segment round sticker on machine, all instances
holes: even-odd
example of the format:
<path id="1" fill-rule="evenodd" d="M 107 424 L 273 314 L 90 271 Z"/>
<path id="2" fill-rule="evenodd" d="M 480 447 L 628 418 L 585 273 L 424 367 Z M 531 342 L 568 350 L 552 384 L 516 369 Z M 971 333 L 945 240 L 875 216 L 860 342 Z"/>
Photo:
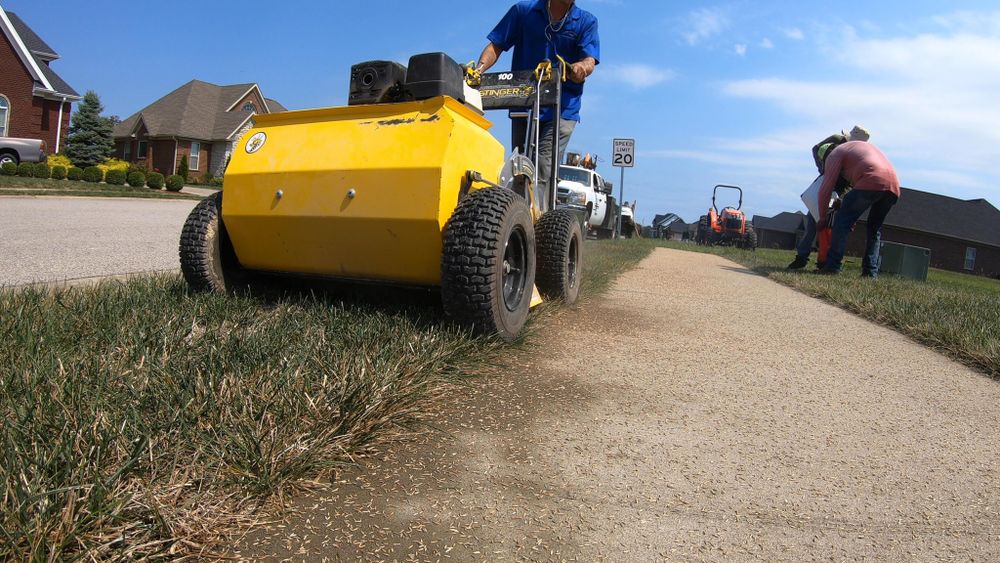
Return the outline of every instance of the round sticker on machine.
<path id="1" fill-rule="evenodd" d="M 258 132 L 251 137 L 248 141 L 246 145 L 245 149 L 247 153 L 252 154 L 256 152 L 262 148 L 266 141 L 266 134 L 263 132 Z"/>

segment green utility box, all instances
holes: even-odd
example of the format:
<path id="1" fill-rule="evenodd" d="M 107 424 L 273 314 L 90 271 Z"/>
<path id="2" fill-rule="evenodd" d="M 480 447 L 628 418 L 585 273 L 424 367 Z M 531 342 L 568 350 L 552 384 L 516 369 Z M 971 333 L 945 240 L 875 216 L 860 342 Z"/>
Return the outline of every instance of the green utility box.
<path id="1" fill-rule="evenodd" d="M 894 274 L 904 277 L 921 281 L 926 281 L 928 273 L 930 258 L 930 249 L 893 242 L 881 242 L 880 247 L 880 272 Z"/>

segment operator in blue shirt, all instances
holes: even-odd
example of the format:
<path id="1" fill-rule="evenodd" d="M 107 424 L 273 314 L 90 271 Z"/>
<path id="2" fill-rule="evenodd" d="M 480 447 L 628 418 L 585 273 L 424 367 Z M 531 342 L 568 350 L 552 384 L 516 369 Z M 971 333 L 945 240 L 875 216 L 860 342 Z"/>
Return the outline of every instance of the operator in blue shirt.
<path id="1" fill-rule="evenodd" d="M 487 38 L 489 42 L 480 56 L 476 70 L 483 73 L 495 64 L 501 53 L 513 48 L 512 71 L 533 70 L 545 59 L 556 62 L 558 55 L 569 64 L 567 71 L 568 81 L 563 84 L 559 125 L 559 163 L 563 161 L 570 137 L 580 118 L 581 99 L 586 78 L 592 74 L 600 58 L 600 46 L 597 19 L 590 13 L 576 6 L 573 0 L 526 0 L 513 5 Z M 551 107 L 541 111 L 541 122 L 539 148 L 539 184 L 536 188 L 536 197 L 545 212 L 549 200 L 546 196 L 551 171 L 552 146 L 551 141 L 552 129 L 555 125 Z M 512 145 L 524 153 L 528 118 L 512 116 Z"/>

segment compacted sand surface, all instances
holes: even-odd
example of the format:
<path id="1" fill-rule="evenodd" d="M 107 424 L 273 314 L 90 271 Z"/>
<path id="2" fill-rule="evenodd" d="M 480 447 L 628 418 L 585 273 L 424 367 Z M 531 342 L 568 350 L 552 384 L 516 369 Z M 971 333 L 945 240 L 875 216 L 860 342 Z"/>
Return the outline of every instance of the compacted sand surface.
<path id="1" fill-rule="evenodd" d="M 359 468 L 345 472 L 330 488 L 296 498 L 294 516 L 244 538 L 236 556 L 296 560 L 579 560 L 584 561 L 737 560 L 1000 560 L 1000 384 L 900 335 L 763 278 L 717 256 L 660 249 L 620 279 L 607 295 L 557 318 L 530 350 L 521 351 L 497 374 L 440 409 L 436 431 L 417 442 L 393 447 Z"/>

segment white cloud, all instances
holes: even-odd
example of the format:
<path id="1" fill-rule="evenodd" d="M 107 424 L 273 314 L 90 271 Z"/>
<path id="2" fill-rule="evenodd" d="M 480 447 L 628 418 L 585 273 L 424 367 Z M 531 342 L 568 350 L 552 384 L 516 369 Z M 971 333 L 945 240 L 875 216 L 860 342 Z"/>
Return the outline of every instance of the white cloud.
<path id="1" fill-rule="evenodd" d="M 626 84 L 635 89 L 644 89 L 672 80 L 675 76 L 674 71 L 639 63 L 631 63 L 620 65 L 609 65 L 605 69 L 603 64 L 599 68 L 597 76 Z"/>
<path id="2" fill-rule="evenodd" d="M 827 81 L 775 77 L 733 81 L 723 86 L 723 92 L 734 97 L 760 100 L 780 108 L 812 132 L 800 140 L 799 151 L 831 132 L 860 123 L 872 132 L 872 141 L 882 147 L 896 166 L 904 185 L 940 191 L 954 191 L 956 195 L 1000 200 L 1000 176 L 994 168 L 1000 144 L 1000 106 L 995 99 L 1000 88 L 1000 12 L 975 15 L 963 13 L 936 19 L 943 28 L 935 33 L 885 38 L 868 38 L 851 29 L 838 33 L 837 44 L 825 50 L 834 76 Z M 749 155 L 754 149 L 733 143 L 735 152 Z"/>
<path id="3" fill-rule="evenodd" d="M 800 41 L 804 39 L 804 34 L 802 30 L 798 28 L 791 28 L 783 30 L 786 37 L 793 40 Z"/>
<path id="4" fill-rule="evenodd" d="M 705 40 L 720 34 L 730 27 L 731 22 L 726 9 L 718 8 L 703 8 L 690 12 L 684 20 L 684 29 L 682 36 L 688 44 L 694 46 Z"/>
<path id="5" fill-rule="evenodd" d="M 759 46 L 764 49 L 772 49 L 774 48 L 774 44 L 770 38 L 765 37 L 760 43 Z"/>
<path id="6" fill-rule="evenodd" d="M 737 55 L 741 57 L 745 56 L 747 52 L 747 45 L 745 44 L 737 44 L 734 46 L 734 50 Z"/>

